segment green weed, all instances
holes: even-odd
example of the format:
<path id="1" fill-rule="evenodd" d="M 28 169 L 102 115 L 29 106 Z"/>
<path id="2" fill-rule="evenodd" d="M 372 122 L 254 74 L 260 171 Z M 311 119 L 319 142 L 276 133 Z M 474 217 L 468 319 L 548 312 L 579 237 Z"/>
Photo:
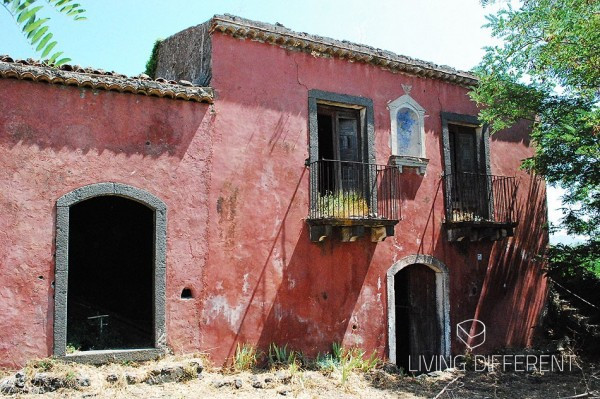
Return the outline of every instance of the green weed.
<path id="1" fill-rule="evenodd" d="M 257 352 L 255 347 L 247 343 L 242 345 L 238 343 L 235 354 L 234 358 L 233 365 L 234 370 L 239 371 L 246 371 L 251 369 L 255 367 L 257 363 L 258 357 Z"/>

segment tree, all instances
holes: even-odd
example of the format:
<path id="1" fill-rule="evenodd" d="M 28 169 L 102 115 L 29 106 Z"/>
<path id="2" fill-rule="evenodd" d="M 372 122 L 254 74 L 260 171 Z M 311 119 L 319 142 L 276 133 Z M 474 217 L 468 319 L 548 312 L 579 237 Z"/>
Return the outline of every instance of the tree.
<path id="1" fill-rule="evenodd" d="M 80 4 L 74 3 L 74 0 L 47 0 L 42 4 L 36 0 L 0 0 L 0 3 L 9 14 L 14 18 L 17 25 L 21 28 L 22 32 L 30 43 L 40 55 L 41 58 L 50 57 L 46 60 L 48 64 L 61 65 L 71 60 L 70 58 L 58 58 L 64 53 L 60 51 L 54 52 L 53 51 L 58 42 L 52 40 L 53 35 L 49 30 L 48 22 L 50 18 L 41 18 L 37 15 L 46 7 L 51 8 L 60 13 L 77 21 L 86 19 L 84 15 L 85 11 Z"/>
<path id="2" fill-rule="evenodd" d="M 567 190 L 563 198 L 564 216 L 561 223 L 570 234 L 581 234 L 589 237 L 586 246 L 594 251 L 597 259 L 600 234 L 600 0 L 522 0 L 520 7 L 515 10 L 508 2 L 501 10 L 487 18 L 494 37 L 501 39 L 502 45 L 486 48 L 486 55 L 475 70 L 481 82 L 470 94 L 481 107 L 480 118 L 489 124 L 492 132 L 509 127 L 522 118 L 531 121 L 535 155 L 522 165 L 545 177 L 550 184 L 558 184 Z"/>

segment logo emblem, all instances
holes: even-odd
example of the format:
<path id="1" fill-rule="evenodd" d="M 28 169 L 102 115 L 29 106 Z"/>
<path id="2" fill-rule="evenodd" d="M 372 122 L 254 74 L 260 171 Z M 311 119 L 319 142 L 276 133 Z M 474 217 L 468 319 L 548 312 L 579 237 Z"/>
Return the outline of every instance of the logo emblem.
<path id="1" fill-rule="evenodd" d="M 467 348 L 471 350 L 482 345 L 486 339 L 486 328 L 485 324 L 481 321 L 476 319 L 469 319 L 461 322 L 456 325 L 456 334 L 459 339 L 465 344 Z"/>

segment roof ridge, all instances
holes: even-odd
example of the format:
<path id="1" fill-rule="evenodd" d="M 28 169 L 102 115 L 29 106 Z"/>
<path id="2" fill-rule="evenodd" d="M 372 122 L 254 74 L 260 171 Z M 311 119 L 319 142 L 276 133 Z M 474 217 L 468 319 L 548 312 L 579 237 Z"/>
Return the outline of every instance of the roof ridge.
<path id="1" fill-rule="evenodd" d="M 440 79 L 464 86 L 473 86 L 477 84 L 478 80 L 476 76 L 470 72 L 455 69 L 449 66 L 436 64 L 367 45 L 354 43 L 346 40 L 341 40 L 300 32 L 294 31 L 279 23 L 271 24 L 252 20 L 229 14 L 215 15 L 208 21 L 212 26 L 212 31 L 216 31 L 236 37 L 242 37 L 298 51 L 309 52 L 314 55 L 342 58 L 350 61 L 368 63 L 396 72 L 403 72 L 420 76 Z"/>

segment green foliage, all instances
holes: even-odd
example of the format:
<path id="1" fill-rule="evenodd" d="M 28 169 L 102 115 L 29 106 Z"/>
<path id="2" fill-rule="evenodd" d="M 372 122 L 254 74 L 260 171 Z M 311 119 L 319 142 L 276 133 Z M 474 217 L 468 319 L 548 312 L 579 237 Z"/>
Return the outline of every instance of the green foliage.
<path id="1" fill-rule="evenodd" d="M 66 348 L 66 352 L 67 354 L 71 354 L 76 352 L 80 350 L 80 347 L 75 345 L 71 343 L 67 343 Z"/>
<path id="2" fill-rule="evenodd" d="M 234 359 L 233 366 L 234 370 L 239 371 L 246 371 L 251 369 L 255 367 L 257 363 L 258 359 L 257 351 L 255 347 L 247 343 L 242 345 L 238 343 L 235 354 Z"/>
<path id="3" fill-rule="evenodd" d="M 157 63 L 158 57 L 159 48 L 162 41 L 162 39 L 157 39 L 154 44 L 152 50 L 151 55 L 146 64 L 145 73 L 146 74 L 153 78 L 156 78 L 155 74 L 156 74 Z"/>
<path id="4" fill-rule="evenodd" d="M 581 234 L 589 237 L 588 246 L 600 239 L 600 2 L 585 0 L 524 0 L 519 8 L 514 10 L 508 2 L 497 14 L 488 16 L 488 26 L 492 31 L 492 35 L 502 41 L 502 45 L 487 48 L 484 58 L 475 71 L 481 82 L 470 95 L 482 108 L 479 118 L 490 124 L 493 131 L 505 129 L 524 119 L 530 123 L 536 151 L 533 158 L 525 161 L 523 166 L 544 176 L 549 183 L 563 186 L 568 191 L 562 200 L 565 206 L 562 224 L 570 234 Z"/>
<path id="5" fill-rule="evenodd" d="M 84 15 L 85 11 L 80 4 L 73 2 L 76 0 L 46 0 L 44 4 L 40 5 L 41 2 L 37 0 L 0 0 L 0 3 L 14 19 L 16 24 L 21 28 L 23 34 L 39 54 L 42 59 L 49 57 L 46 61 L 48 64 L 61 65 L 71 60 L 70 58 L 60 58 L 63 53 L 62 51 L 52 52 L 58 43 L 53 39 L 53 35 L 49 30 L 48 22 L 50 18 L 40 18 L 38 14 L 46 8 L 50 8 L 63 15 L 77 21 L 87 19 Z"/>
<path id="6" fill-rule="evenodd" d="M 41 372 L 46 372 L 51 371 L 54 367 L 55 362 L 53 359 L 49 358 L 44 358 L 46 359 L 35 360 L 29 363 L 28 366 Z"/>
<path id="7" fill-rule="evenodd" d="M 327 353 L 323 355 L 319 354 L 315 363 L 318 369 L 330 373 L 337 370 L 341 375 L 341 384 L 346 383 L 349 376 L 352 371 L 359 370 L 363 372 L 367 372 L 377 367 L 381 363 L 375 351 L 369 357 L 365 359 L 365 351 L 358 348 L 344 348 L 340 343 L 333 343 L 332 348 L 332 353 Z"/>
<path id="8" fill-rule="evenodd" d="M 295 351 L 288 349 L 287 344 L 283 346 L 277 346 L 276 344 L 272 343 L 269 348 L 268 359 L 269 367 L 276 367 L 296 365 L 300 362 L 300 358 L 299 354 Z"/>
<path id="9" fill-rule="evenodd" d="M 574 280 L 583 285 L 596 284 L 600 289 L 600 242 L 596 241 L 586 245 L 579 245 L 573 246 L 559 245 L 553 246 L 548 250 L 549 263 L 548 274 L 555 280 L 565 283 Z"/>
<path id="10" fill-rule="evenodd" d="M 358 217 L 367 216 L 369 212 L 368 206 L 366 201 L 362 195 L 354 192 L 346 192 L 338 191 L 338 192 L 321 196 L 318 201 L 318 209 L 322 216 L 330 216 L 340 218 Z"/>
<path id="11" fill-rule="evenodd" d="M 551 246 L 547 253 L 549 261 L 548 264 L 547 274 L 554 282 L 558 283 L 561 287 L 557 288 L 557 292 L 563 293 L 562 288 L 566 288 L 591 303 L 600 306 L 600 241 L 592 241 L 585 244 L 571 246 L 563 245 Z M 584 309 L 588 307 L 575 299 L 576 305 L 583 305 Z"/>

